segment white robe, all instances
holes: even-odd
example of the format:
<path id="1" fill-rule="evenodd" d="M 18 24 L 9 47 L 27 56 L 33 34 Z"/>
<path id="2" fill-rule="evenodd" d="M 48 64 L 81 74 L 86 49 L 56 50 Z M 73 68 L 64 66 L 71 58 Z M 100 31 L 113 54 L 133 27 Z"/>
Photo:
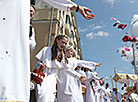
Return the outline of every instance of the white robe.
<path id="1" fill-rule="evenodd" d="M 66 72 L 67 73 L 72 76 L 78 79 L 80 78 L 78 77 L 82 76 L 78 73 L 74 71 L 73 73 L 72 69 L 68 69 L 69 68 L 71 67 L 69 66 L 67 67 L 66 65 L 65 67 L 65 63 L 63 59 L 61 62 L 59 62 L 55 60 L 56 61 L 51 61 L 51 47 L 45 47 L 36 55 L 37 59 L 38 59 L 42 61 L 46 64 L 46 68 L 45 68 L 44 72 L 46 75 L 46 76 L 43 81 L 41 86 L 38 85 L 38 102 L 49 102 L 49 101 L 53 102 L 55 100 L 51 98 L 56 91 L 56 71 L 59 70 L 59 71 L 61 70 L 65 70 Z M 66 67 L 67 69 L 65 69 Z"/>
<path id="2" fill-rule="evenodd" d="M 71 98 L 71 94 L 74 95 L 75 98 L 73 99 L 76 100 L 71 102 L 77 102 L 80 97 L 76 96 L 77 94 L 74 90 L 74 89 L 81 88 L 77 81 L 80 77 L 82 75 L 75 71 L 74 70 L 78 65 L 82 66 L 86 66 L 84 65 L 91 67 L 92 69 L 94 64 L 95 66 L 95 63 L 92 64 L 92 62 L 85 61 L 81 61 L 74 58 L 68 58 L 69 62 L 69 64 L 65 64 L 64 60 L 60 61 L 62 62 L 55 61 L 57 60 L 51 61 L 51 47 L 44 47 L 36 56 L 39 60 L 44 62 L 46 65 L 46 69 L 45 67 L 44 73 L 47 75 L 42 83 L 41 88 L 39 85 L 38 90 L 38 102 L 48 102 L 48 101 L 53 93 L 55 93 L 56 87 L 56 72 L 57 68 L 59 70 L 58 77 L 58 86 L 59 84 L 58 91 L 58 101 L 60 102 L 64 102 L 64 98 L 66 101 L 67 97 L 68 99 Z M 70 95 L 68 96 L 69 93 Z M 65 97 L 62 96 L 64 95 Z"/>
<path id="3" fill-rule="evenodd" d="M 30 12 L 30 0 L 0 0 L 0 46 L 0 70 L 0 101 L 24 101 L 28 102 L 29 101 L 30 81 L 30 63 L 29 56 L 30 58 L 29 51 L 29 35 L 28 37 L 29 32 Z"/>
<path id="4" fill-rule="evenodd" d="M 112 102 L 117 102 L 117 97 L 114 91 L 112 94 Z M 121 94 L 119 92 L 117 93 L 119 102 L 123 101 L 122 100 Z"/>
<path id="5" fill-rule="evenodd" d="M 105 98 L 105 102 L 110 102 L 111 100 L 110 101 L 111 98 L 110 93 L 111 95 L 111 91 L 108 87 L 106 90 L 107 96 Z"/>
<path id="6" fill-rule="evenodd" d="M 67 70 L 59 70 L 58 77 L 59 79 L 57 85 L 57 101 L 60 102 L 83 102 L 82 90 L 81 83 L 81 82 L 74 77 L 70 75 L 65 71 Z M 72 71 L 74 71 L 73 69 Z"/>
<path id="7" fill-rule="evenodd" d="M 93 72 L 88 72 L 90 71 L 86 72 L 86 78 L 91 80 L 87 80 L 85 83 L 86 87 L 85 100 L 85 102 L 96 102 L 95 99 L 95 92 L 93 88 L 92 90 L 92 84 L 91 86 L 90 82 L 92 79 L 99 80 L 100 78 L 94 75 Z"/>
<path id="8" fill-rule="evenodd" d="M 104 102 L 104 100 L 103 96 L 108 93 L 106 92 L 105 87 L 101 86 L 99 86 L 96 93 L 97 93 L 96 98 L 96 102 Z"/>
<path id="9" fill-rule="evenodd" d="M 77 81 L 77 78 L 73 77 L 74 76 L 70 73 L 68 72 L 67 74 L 66 70 L 60 70 L 58 76 L 59 79 L 58 84 L 58 88 L 57 86 L 58 90 L 57 96 L 58 98 L 58 102 L 83 102 L 82 90 L 81 83 L 78 79 Z M 66 66 L 70 67 L 68 68 L 73 70 L 71 71 L 73 73 L 77 72 L 75 71 L 74 70 L 77 66 L 83 67 L 87 67 L 93 69 L 94 69 L 96 64 L 97 63 L 88 61 L 80 60 L 79 60 L 75 58 L 68 58 L 69 62 L 70 63 Z M 83 75 L 81 71 L 80 75 Z"/>
<path id="10" fill-rule="evenodd" d="M 75 3 L 70 0 L 42 0 L 49 4 L 55 8 L 66 11 L 70 11 L 70 8 L 74 6 L 75 5 L 77 5 Z"/>
<path id="11" fill-rule="evenodd" d="M 32 28 L 32 35 L 33 36 L 29 37 L 29 42 L 30 48 L 31 50 L 35 49 L 36 44 L 35 35 L 35 31 L 33 27 Z"/>

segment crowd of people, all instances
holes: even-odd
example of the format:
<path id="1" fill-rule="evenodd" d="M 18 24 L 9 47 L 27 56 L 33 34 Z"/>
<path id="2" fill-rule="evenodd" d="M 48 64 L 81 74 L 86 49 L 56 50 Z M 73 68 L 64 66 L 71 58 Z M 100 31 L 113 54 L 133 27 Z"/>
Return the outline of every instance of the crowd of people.
<path id="1" fill-rule="evenodd" d="M 74 46 L 68 45 L 69 38 L 67 35 L 63 34 L 58 34 L 55 38 L 55 40 L 52 46 L 53 47 L 44 47 L 36 56 L 37 60 L 37 64 L 41 63 L 45 63 L 46 66 L 43 72 L 44 72 L 46 76 L 41 84 L 37 84 L 36 88 L 34 89 L 36 92 L 36 96 L 37 102 L 88 102 L 137 102 L 137 98 L 138 98 L 137 94 L 133 93 L 129 93 L 123 88 L 121 89 L 125 91 L 122 93 L 118 92 L 117 88 L 113 88 L 112 91 L 109 87 L 109 83 L 106 83 L 104 87 L 105 80 L 104 82 L 104 77 L 99 77 L 96 71 L 96 67 L 101 65 L 103 63 L 97 63 L 89 61 L 81 60 L 75 58 L 75 51 L 73 47 Z M 126 85 L 125 83 L 125 87 L 127 87 Z"/>
<path id="2" fill-rule="evenodd" d="M 36 98 L 38 102 L 97 102 L 110 102 L 110 101 L 114 102 L 118 101 L 122 101 L 122 100 L 118 93 L 114 88 L 112 93 L 109 89 L 109 84 L 106 84 L 106 87 L 103 86 L 104 84 L 103 78 L 99 78 L 95 70 L 96 66 L 101 66 L 102 63 L 98 63 L 90 61 L 80 60 L 75 58 L 74 51 L 73 47 L 69 45 L 69 37 L 65 34 L 59 34 L 55 36 L 55 41 L 51 47 L 44 47 L 36 56 L 37 62 L 35 64 L 44 63 L 45 67 L 43 71 L 45 76 L 41 84 L 36 84 L 36 88 L 32 83 L 30 88 L 30 48 L 31 50 L 35 49 L 36 44 L 35 39 L 35 34 L 34 29 L 31 24 L 32 18 L 35 11 L 34 4 L 30 4 L 30 0 L 11 0 L 9 1 L 5 0 L 1 0 L 0 3 L 1 8 L 0 12 L 0 33 L 1 31 L 0 38 L 0 46 L 1 50 L 0 57 L 0 66 L 1 64 L 0 71 L 1 69 L 0 76 L 0 101 L 5 102 L 29 102 L 30 98 L 30 89 L 35 88 L 36 94 Z M 43 0 L 54 7 L 58 9 L 63 10 L 68 12 L 73 11 L 79 12 L 82 16 L 88 20 L 93 19 L 94 15 L 90 9 L 86 7 L 78 5 L 70 0 Z M 30 33 L 29 31 L 30 28 Z"/>

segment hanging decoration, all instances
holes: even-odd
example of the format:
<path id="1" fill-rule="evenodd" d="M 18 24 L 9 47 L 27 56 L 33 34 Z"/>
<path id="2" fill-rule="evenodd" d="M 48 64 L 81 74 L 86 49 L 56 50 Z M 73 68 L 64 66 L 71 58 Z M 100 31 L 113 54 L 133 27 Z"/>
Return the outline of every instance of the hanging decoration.
<path id="1" fill-rule="evenodd" d="M 113 17 L 113 18 L 110 19 L 115 21 L 115 24 L 114 22 L 113 27 L 116 27 L 118 24 L 118 29 L 120 29 L 124 30 L 126 28 L 127 24 L 121 23 L 120 21 Z"/>

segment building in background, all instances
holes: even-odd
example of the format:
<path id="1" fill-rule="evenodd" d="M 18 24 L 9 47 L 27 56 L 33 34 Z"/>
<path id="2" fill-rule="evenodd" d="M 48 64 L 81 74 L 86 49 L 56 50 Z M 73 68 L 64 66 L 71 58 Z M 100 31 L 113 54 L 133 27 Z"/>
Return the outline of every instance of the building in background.
<path id="1" fill-rule="evenodd" d="M 56 9 L 44 2 L 45 1 L 40 0 L 36 0 L 36 5 L 35 3 L 36 10 L 35 17 L 34 15 L 33 22 L 33 26 L 35 29 L 36 36 L 36 40 L 37 44 L 35 49 L 32 51 L 31 52 L 31 69 L 32 71 L 35 66 L 35 61 L 36 63 L 35 55 L 45 46 L 51 46 L 53 43 L 54 39 L 57 34 L 67 34 L 70 38 L 70 44 L 74 46 L 76 58 L 81 59 L 82 59 L 81 48 L 80 43 L 80 39 L 79 37 L 77 24 L 76 20 L 76 16 L 75 12 L 67 12 Z"/>

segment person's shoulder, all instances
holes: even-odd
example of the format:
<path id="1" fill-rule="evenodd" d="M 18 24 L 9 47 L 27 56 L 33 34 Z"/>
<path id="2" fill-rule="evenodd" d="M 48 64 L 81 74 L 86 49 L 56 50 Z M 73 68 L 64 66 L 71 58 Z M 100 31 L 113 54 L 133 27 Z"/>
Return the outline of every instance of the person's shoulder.
<path id="1" fill-rule="evenodd" d="M 42 52 L 43 52 L 43 53 L 51 51 L 51 47 L 46 47 L 48 46 L 44 47 L 39 51 Z"/>
<path id="2" fill-rule="evenodd" d="M 47 46 L 42 48 L 44 50 L 50 50 L 52 48 Z"/>
<path id="3" fill-rule="evenodd" d="M 70 57 L 72 58 L 68 58 L 68 60 L 74 61 L 78 60 L 74 57 Z"/>

